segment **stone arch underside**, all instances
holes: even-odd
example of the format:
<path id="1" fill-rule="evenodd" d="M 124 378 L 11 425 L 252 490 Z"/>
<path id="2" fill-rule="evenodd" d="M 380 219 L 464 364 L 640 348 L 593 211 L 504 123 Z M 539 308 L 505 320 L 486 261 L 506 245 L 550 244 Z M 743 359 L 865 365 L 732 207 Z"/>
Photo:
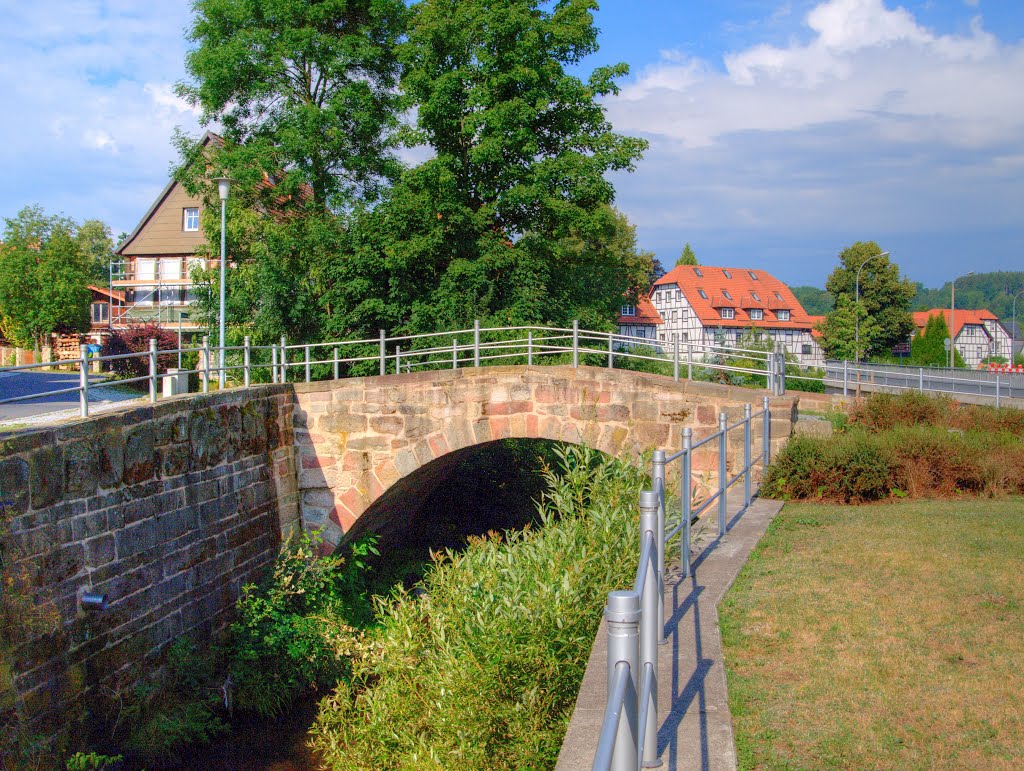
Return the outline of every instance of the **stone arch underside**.
<path id="1" fill-rule="evenodd" d="M 300 513 L 305 529 L 322 531 L 326 548 L 334 548 L 344 537 L 364 530 L 367 522 L 357 525 L 364 512 L 388 490 L 420 468 L 467 448 L 505 438 L 541 439 L 587 444 L 610 455 L 634 455 L 655 447 L 673 451 L 681 445 L 680 429 L 689 424 L 696 432 L 715 430 L 718 411 L 725 410 L 733 420 L 741 415 L 743 402 L 758 399 L 758 393 L 727 387 L 618 370 L 584 367 L 528 367 L 516 366 L 412 373 L 295 385 L 294 423 Z"/>

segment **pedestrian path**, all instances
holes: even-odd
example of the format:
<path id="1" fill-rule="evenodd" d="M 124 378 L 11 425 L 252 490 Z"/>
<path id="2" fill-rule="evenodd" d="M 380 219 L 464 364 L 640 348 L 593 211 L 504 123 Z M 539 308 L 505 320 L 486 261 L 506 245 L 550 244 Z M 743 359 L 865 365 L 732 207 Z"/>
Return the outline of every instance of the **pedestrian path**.
<path id="1" fill-rule="evenodd" d="M 667 642 L 660 647 L 658 666 L 659 753 L 663 768 L 674 770 L 736 769 L 737 762 L 722 654 L 717 607 L 770 523 L 783 506 L 781 502 L 757 499 L 745 510 L 740 510 L 741 501 L 731 504 L 727 537 L 718 539 L 714 509 L 694 527 L 693 566 L 690 579 L 682 579 L 678 559 L 666 570 L 665 618 Z M 580 771 L 591 768 L 607 697 L 606 628 L 602 620 L 556 768 L 557 771 Z"/>

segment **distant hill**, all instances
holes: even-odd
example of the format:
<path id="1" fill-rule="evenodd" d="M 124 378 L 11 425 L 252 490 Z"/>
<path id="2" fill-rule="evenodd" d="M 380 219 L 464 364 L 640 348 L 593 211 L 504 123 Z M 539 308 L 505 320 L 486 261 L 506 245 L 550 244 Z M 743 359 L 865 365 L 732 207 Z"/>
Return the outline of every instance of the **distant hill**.
<path id="1" fill-rule="evenodd" d="M 981 273 L 956 280 L 956 307 L 964 309 L 988 309 L 1009 325 L 1011 319 L 1014 294 L 1024 288 L 1024 271 Z M 810 286 L 790 287 L 808 314 L 823 315 L 831 311 L 833 307 L 832 297 L 826 290 Z M 930 289 L 917 282 L 917 295 L 912 304 L 912 310 L 925 310 L 933 308 L 949 308 L 951 299 L 951 284 L 947 283 L 937 289 Z M 1024 294 L 1017 301 L 1018 323 L 1024 316 Z"/>
<path id="2" fill-rule="evenodd" d="M 810 286 L 794 286 L 791 290 L 806 312 L 811 315 L 824 315 L 830 312 L 834 306 L 834 301 L 830 293 L 825 290 Z"/>

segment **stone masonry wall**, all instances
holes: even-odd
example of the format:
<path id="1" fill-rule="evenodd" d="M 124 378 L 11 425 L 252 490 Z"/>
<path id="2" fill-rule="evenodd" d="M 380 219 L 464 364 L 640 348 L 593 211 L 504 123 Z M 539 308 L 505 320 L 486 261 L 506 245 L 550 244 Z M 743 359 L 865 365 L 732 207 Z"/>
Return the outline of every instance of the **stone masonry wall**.
<path id="1" fill-rule="evenodd" d="M 633 456 L 656 447 L 672 452 L 681 448 L 681 428 L 691 426 L 696 440 L 717 430 L 719 411 L 725 412 L 731 425 L 743 416 L 743 405 L 750 401 L 754 412 L 760 410 L 763 392 L 624 371 L 589 367 L 524 367 L 520 366 L 438 371 L 296 384 L 295 434 L 301 516 L 305 528 L 322 529 L 327 543 L 337 544 L 345 534 L 379 526 L 373 516 L 393 516 L 393 512 L 371 512 L 370 520 L 360 518 L 382 494 L 425 465 L 456 450 L 503 438 L 536 438 L 588 444 L 608 454 Z M 795 398 L 785 397 L 771 400 L 773 448 L 776 452 L 790 435 L 795 417 Z M 694 455 L 694 470 L 709 482 L 717 475 L 717 444 L 712 442 Z M 742 430 L 730 432 L 730 474 L 742 463 Z M 754 439 L 761 437 L 761 426 L 754 426 Z"/>
<path id="2" fill-rule="evenodd" d="M 5 582 L 3 590 L 7 626 L 2 707 L 16 710 L 39 733 L 73 732 L 83 703 L 133 683 L 168 642 L 189 631 L 206 635 L 224 624 L 244 584 L 257 579 L 276 554 L 282 533 L 298 524 L 292 432 L 292 394 L 287 386 L 267 386 L 244 391 L 172 399 L 153 406 L 91 419 L 61 428 L 34 432 L 0 442 L 0 499 L 3 503 L 3 530 L 0 534 Z M 109 606 L 105 612 L 82 614 L 78 600 L 83 588 L 108 594 Z"/>

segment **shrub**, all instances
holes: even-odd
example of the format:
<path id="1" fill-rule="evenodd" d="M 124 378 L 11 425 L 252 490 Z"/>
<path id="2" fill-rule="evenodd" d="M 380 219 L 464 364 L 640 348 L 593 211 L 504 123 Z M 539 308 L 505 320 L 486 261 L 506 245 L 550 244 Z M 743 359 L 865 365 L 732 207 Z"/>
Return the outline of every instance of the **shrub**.
<path id="1" fill-rule="evenodd" d="M 1024 411 L 1004 408 L 999 410 L 989 406 L 961 404 L 946 396 L 929 396 L 914 392 L 904 392 L 900 394 L 873 394 L 849 412 L 849 422 L 874 432 L 890 430 L 899 426 L 922 425 L 988 433 L 1006 432 L 1024 439 Z"/>
<path id="2" fill-rule="evenodd" d="M 107 339 L 101 350 L 101 356 L 108 356 L 132 353 L 147 353 L 150 348 L 150 340 L 156 338 L 158 351 L 178 351 L 178 340 L 176 332 L 161 328 L 154 324 L 147 325 L 133 325 L 122 331 L 114 331 Z M 107 362 L 111 372 L 122 378 L 133 378 L 149 376 L 149 362 L 147 357 L 139 356 Z M 167 353 L 157 355 L 157 368 L 159 373 L 165 373 L 168 368 L 177 367 L 177 353 Z"/>
<path id="3" fill-rule="evenodd" d="M 809 437 L 793 437 L 769 468 L 764 481 L 765 494 L 786 498 L 818 499 L 848 503 L 878 500 L 890 496 L 893 486 L 893 465 L 890 453 L 884 444 L 865 432 L 859 431 L 845 434 L 826 440 Z"/>
<path id="4" fill-rule="evenodd" d="M 400 590 L 380 605 L 381 627 L 370 635 L 367 656 L 354 663 L 354 676 L 323 701 L 313 732 L 313 744 L 330 768 L 553 768 L 574 703 L 608 590 L 629 584 L 636 566 L 636 499 L 647 478 L 637 469 L 580 447 L 559 450 L 561 472 L 546 471 L 550 487 L 541 505 L 541 528 L 475 539 L 463 553 L 444 553 L 429 567 L 420 598 Z"/>

